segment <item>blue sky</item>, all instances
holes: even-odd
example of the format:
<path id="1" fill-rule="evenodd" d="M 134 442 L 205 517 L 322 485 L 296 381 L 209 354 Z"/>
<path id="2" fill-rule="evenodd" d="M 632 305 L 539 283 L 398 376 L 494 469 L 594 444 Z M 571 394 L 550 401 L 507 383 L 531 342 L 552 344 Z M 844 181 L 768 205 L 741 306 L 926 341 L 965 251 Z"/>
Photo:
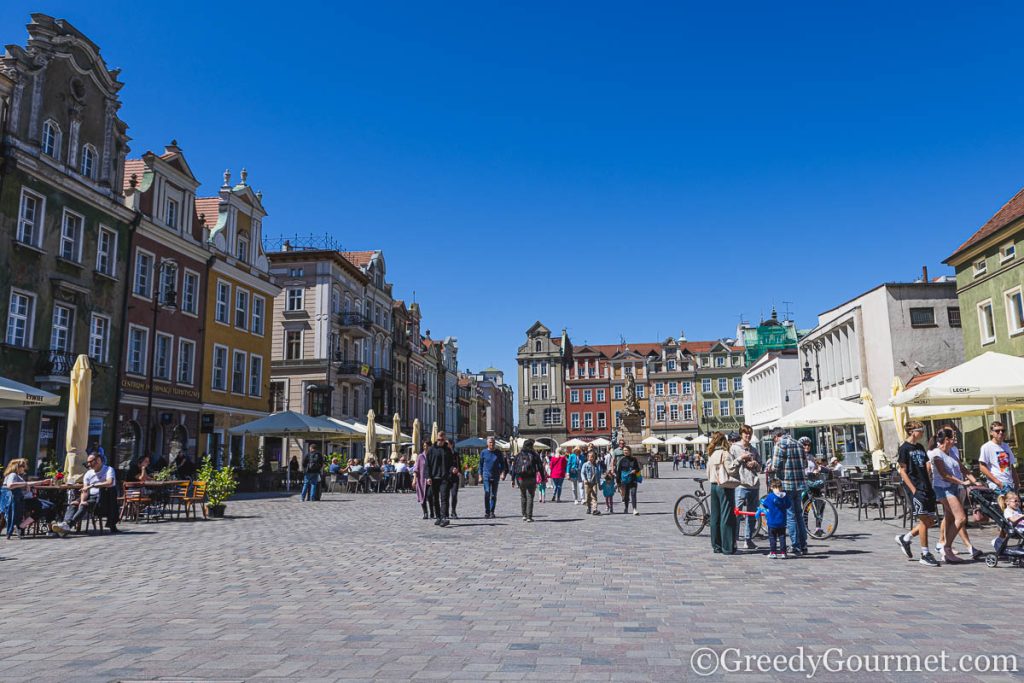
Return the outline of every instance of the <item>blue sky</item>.
<path id="1" fill-rule="evenodd" d="M 1024 184 L 1020 73 L 1023 8 L 1019 3 L 609 3 L 286 3 L 254 1 L 240 4 L 6 1 L 0 7 L 2 41 L 23 44 L 29 11 L 41 11 L 68 19 L 100 45 L 110 67 L 122 67 L 124 116 L 137 154 L 177 138 L 208 193 L 217 188 L 223 169 L 247 167 L 251 184 L 264 191 L 269 235 L 330 233 L 349 249 L 384 249 L 397 296 L 420 301 L 433 336 L 459 336 L 461 366 L 476 370 L 494 363 L 514 378 L 515 350 L 534 319 L 569 331 L 575 341 L 653 340 L 684 330 L 691 339 L 731 336 L 741 314 L 750 320 L 787 300 L 801 328 L 812 324 L 816 313 L 883 281 L 912 280 L 924 264 L 941 274 L 940 262 Z"/>

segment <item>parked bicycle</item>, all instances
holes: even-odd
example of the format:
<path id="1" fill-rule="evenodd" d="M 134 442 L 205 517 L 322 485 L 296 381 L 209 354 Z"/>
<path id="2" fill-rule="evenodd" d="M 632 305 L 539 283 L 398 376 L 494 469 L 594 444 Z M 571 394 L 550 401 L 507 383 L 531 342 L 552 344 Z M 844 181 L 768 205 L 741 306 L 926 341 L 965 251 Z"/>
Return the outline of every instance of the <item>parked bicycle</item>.
<path id="1" fill-rule="evenodd" d="M 801 491 L 801 502 L 806 527 L 809 536 L 816 539 L 826 539 L 832 537 L 838 528 L 838 514 L 836 506 L 830 501 L 824 497 L 822 492 L 824 481 L 810 481 Z M 767 532 L 763 515 L 758 517 L 757 527 L 754 534 L 761 538 L 767 538 Z"/>
<path id="2" fill-rule="evenodd" d="M 693 478 L 699 488 L 692 494 L 684 494 L 676 502 L 674 508 L 674 516 L 676 525 L 683 534 L 693 536 L 700 534 L 710 521 L 710 510 L 707 500 L 707 493 L 704 488 L 704 483 L 708 480 L 705 478 Z"/>

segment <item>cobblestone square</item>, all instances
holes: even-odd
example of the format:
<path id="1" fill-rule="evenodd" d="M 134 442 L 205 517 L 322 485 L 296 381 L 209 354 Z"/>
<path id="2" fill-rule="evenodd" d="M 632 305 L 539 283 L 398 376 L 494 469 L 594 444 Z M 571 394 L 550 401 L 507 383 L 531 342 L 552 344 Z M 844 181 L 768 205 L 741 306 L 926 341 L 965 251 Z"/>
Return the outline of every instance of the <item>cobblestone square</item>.
<path id="1" fill-rule="evenodd" d="M 844 509 L 836 538 L 812 545 L 810 557 L 771 563 L 759 551 L 728 558 L 712 555 L 707 535 L 690 539 L 678 533 L 671 515 L 673 500 L 693 487 L 691 470 L 674 473 L 666 465 L 662 478 L 641 485 L 639 515 L 589 516 L 570 502 L 537 504 L 536 524 L 524 524 L 518 515 L 518 493 L 506 483 L 499 492 L 498 519 L 484 521 L 480 486 L 461 491 L 458 522 L 443 530 L 422 519 L 414 495 L 326 494 L 319 504 L 301 504 L 297 496 L 233 500 L 223 521 L 125 525 L 125 534 L 1 542 L 0 565 L 12 588 L 0 605 L 6 636 L 0 679 L 69 681 L 166 680 L 633 680 L 668 681 L 693 677 L 690 658 L 698 648 L 736 648 L 744 655 L 818 653 L 837 646 L 846 653 L 995 654 L 1017 650 L 1011 639 L 996 638 L 1002 607 L 991 598 L 993 585 L 1004 584 L 1009 597 L 1020 571 L 1005 565 L 990 570 L 982 563 L 929 569 L 905 560 L 892 540 L 899 523 L 858 520 Z M 996 680 L 951 673 L 929 675 L 932 680 Z M 987 549 L 992 530 L 974 531 L 977 546 Z M 874 679 L 909 680 L 913 674 L 881 673 Z M 751 674 L 749 680 L 794 677 L 782 673 Z M 848 681 L 854 674 L 817 674 L 827 679 Z"/>

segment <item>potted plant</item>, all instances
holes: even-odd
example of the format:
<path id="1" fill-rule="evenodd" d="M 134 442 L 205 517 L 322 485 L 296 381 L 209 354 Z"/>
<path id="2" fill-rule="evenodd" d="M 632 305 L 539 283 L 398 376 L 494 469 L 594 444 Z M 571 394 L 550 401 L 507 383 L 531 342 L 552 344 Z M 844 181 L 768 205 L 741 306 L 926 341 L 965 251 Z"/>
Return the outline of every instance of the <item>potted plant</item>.
<path id="1" fill-rule="evenodd" d="M 477 454 L 470 454 L 463 457 L 463 471 L 470 471 L 470 478 L 472 479 L 473 485 L 479 485 L 479 472 L 480 456 Z"/>
<path id="2" fill-rule="evenodd" d="M 206 482 L 207 505 L 208 512 L 211 517 L 218 518 L 223 517 L 226 507 L 224 503 L 236 490 L 237 484 L 232 467 L 224 467 L 218 470 L 214 467 L 209 455 L 204 460 L 197 476 L 198 480 Z"/>

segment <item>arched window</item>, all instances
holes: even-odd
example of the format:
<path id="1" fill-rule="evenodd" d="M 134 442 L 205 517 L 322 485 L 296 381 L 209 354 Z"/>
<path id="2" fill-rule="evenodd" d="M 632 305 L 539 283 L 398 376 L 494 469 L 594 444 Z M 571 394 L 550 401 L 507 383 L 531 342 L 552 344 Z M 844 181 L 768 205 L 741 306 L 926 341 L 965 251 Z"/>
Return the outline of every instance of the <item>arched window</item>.
<path id="1" fill-rule="evenodd" d="M 52 120 L 46 120 L 43 125 L 43 131 L 41 143 L 41 148 L 43 153 L 55 159 L 60 159 L 61 140 L 62 136 L 60 127 Z"/>
<path id="2" fill-rule="evenodd" d="M 537 352 L 541 352 L 542 350 L 542 344 L 540 340 L 535 341 L 535 351 Z"/>
<path id="3" fill-rule="evenodd" d="M 95 175 L 97 154 L 96 149 L 90 144 L 85 144 L 82 149 L 80 165 L 80 174 L 85 177 L 91 179 L 95 179 Z"/>

